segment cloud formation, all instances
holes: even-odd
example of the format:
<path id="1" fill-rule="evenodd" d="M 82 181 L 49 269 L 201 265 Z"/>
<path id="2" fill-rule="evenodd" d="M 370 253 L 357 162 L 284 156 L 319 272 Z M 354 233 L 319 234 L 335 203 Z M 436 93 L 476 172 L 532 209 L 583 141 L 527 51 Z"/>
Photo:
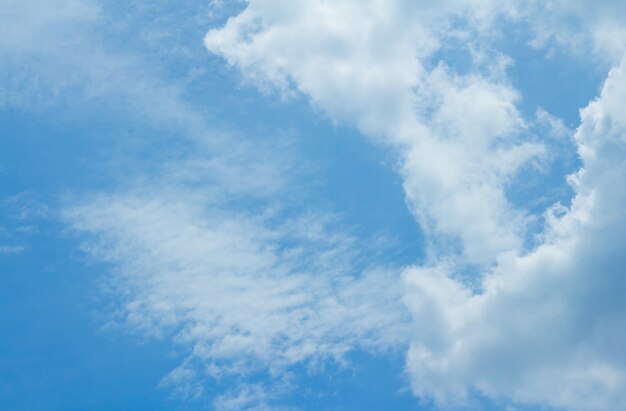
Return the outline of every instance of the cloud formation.
<path id="1" fill-rule="evenodd" d="M 110 20 L 118 18 L 100 2 L 91 0 L 34 0 L 28 3 L 16 0 L 0 0 L 0 24 L 3 29 L 0 38 L 0 74 L 2 81 L 0 92 L 0 107 L 10 107 L 35 111 L 41 111 L 72 105 L 83 110 L 98 110 L 114 117 L 122 112 L 126 119 L 183 134 L 186 138 L 205 139 L 209 128 L 204 120 L 204 109 L 190 104 L 184 98 L 184 82 L 179 78 L 166 79 L 155 68 L 154 60 L 130 45 L 123 49 L 111 39 L 120 34 L 121 29 L 110 25 Z M 129 22 L 117 21 L 121 28 Z M 149 36 L 150 32 L 147 28 L 144 35 Z"/>
<path id="2" fill-rule="evenodd" d="M 350 350 L 407 350 L 407 368 L 415 395 L 433 399 L 440 408 L 466 408 L 475 392 L 508 404 L 536 405 L 573 410 L 614 410 L 626 403 L 626 317 L 623 243 L 626 235 L 626 195 L 619 189 L 626 177 L 626 123 L 622 112 L 626 102 L 626 31 L 620 19 L 625 7 L 616 1 L 597 2 L 592 10 L 585 1 L 398 1 L 251 0 L 221 27 L 211 29 L 203 40 L 207 48 L 238 69 L 244 81 L 272 97 L 307 96 L 314 107 L 335 122 L 353 126 L 374 143 L 394 150 L 408 207 L 429 238 L 426 260 L 410 267 L 381 268 L 365 256 L 368 247 L 342 227 L 337 218 L 293 199 L 295 165 L 275 153 L 284 148 L 269 136 L 263 144 L 237 135 L 216 135 L 204 117 L 204 109 L 185 100 L 184 84 L 159 77 L 139 55 L 98 46 L 100 39 L 92 28 L 102 23 L 103 10 L 96 2 L 80 0 L 31 3 L 1 0 L 0 22 L 6 35 L 0 38 L 0 73 L 5 79 L 0 104 L 28 107 L 34 100 L 49 102 L 76 90 L 81 101 L 122 102 L 126 115 L 144 118 L 152 125 L 168 125 L 193 141 L 189 152 L 115 188 L 68 201 L 62 218 L 81 236 L 86 253 L 111 265 L 111 286 L 118 297 L 117 319 L 143 335 L 170 338 L 185 349 L 186 361 L 162 381 L 190 397 L 202 392 L 202 376 L 238 380 L 213 402 L 220 409 L 272 408 L 273 401 L 293 389 L 290 371 L 300 364 L 313 369 L 330 360 L 341 362 Z M 569 178 L 575 196 L 537 212 L 514 203 L 507 194 L 522 171 L 554 156 L 549 138 L 570 136 L 562 122 L 538 107 L 536 119 L 527 119 L 519 107 L 524 94 L 513 86 L 507 71 L 513 60 L 498 48 L 500 38 L 515 29 L 524 32 L 531 47 L 543 50 L 559 47 L 574 55 L 589 54 L 595 67 L 613 66 L 597 99 L 581 110 L 581 122 L 573 137 L 583 167 Z M 551 136 L 536 136 L 531 122 L 540 121 Z M 543 221 L 543 229 L 529 245 L 537 219 Z M 0 254 L 21 251 L 13 245 L 1 245 Z M 259 373 L 269 377 L 269 385 L 252 381 Z"/>
<path id="3" fill-rule="evenodd" d="M 85 250 L 98 260 L 110 262 L 116 267 L 111 286 L 123 302 L 119 312 L 121 322 L 140 333 L 157 337 L 168 336 L 188 352 L 187 360 L 164 381 L 189 395 L 201 394 L 202 381 L 195 378 L 198 373 L 220 379 L 237 376 L 242 378 L 266 372 L 270 387 L 256 386 L 251 394 L 249 384 L 233 385 L 235 399 L 217 398 L 216 406 L 235 409 L 227 405 L 247 397 L 246 403 L 260 401 L 276 389 L 292 366 L 299 364 L 315 369 L 330 360 L 341 363 L 347 353 L 357 348 L 380 352 L 396 349 L 407 344 L 409 316 L 400 301 L 398 274 L 380 269 L 370 269 L 363 273 L 356 271 L 354 264 L 356 240 L 330 228 L 333 221 L 321 214 L 299 215 L 286 219 L 266 210 L 265 215 L 234 211 L 195 191 L 175 189 L 99 196 L 68 210 L 65 217 L 75 231 L 94 234 L 93 241 L 85 243 Z M 263 394 L 249 399 L 254 392 Z"/>
<path id="4" fill-rule="evenodd" d="M 541 404 L 572 410 L 600 410 L 619 409 L 625 401 L 626 354 L 623 348 L 626 337 L 625 305 L 622 297 L 625 289 L 623 245 L 626 233 L 625 195 L 615 187 L 626 178 L 626 126 L 620 113 L 626 102 L 626 66 L 623 62 L 610 73 L 599 98 L 581 111 L 582 122 L 575 135 L 584 167 L 570 179 L 576 190 L 576 195 L 568 211 L 556 206 L 550 213 L 544 243 L 527 255 L 502 255 L 497 265 L 483 281 L 483 293 L 475 294 L 449 278 L 451 273 L 439 268 L 411 268 L 404 273 L 408 288 L 407 301 L 418 324 L 427 322 L 434 325 L 413 343 L 409 352 L 409 368 L 414 378 L 414 389 L 420 393 L 430 393 L 442 402 L 462 398 L 468 387 L 474 387 L 489 395 L 508 398 L 524 403 Z"/>
<path id="5" fill-rule="evenodd" d="M 588 4 L 564 2 L 538 3 L 444 2 L 433 4 L 394 2 L 327 2 L 311 0 L 297 7 L 285 1 L 254 0 L 222 28 L 209 31 L 204 44 L 241 71 L 245 79 L 265 90 L 270 84 L 285 94 L 295 91 L 304 94 L 334 120 L 352 124 L 376 142 L 396 147 L 408 205 L 431 238 L 431 258 L 423 265 L 404 270 L 404 299 L 412 314 L 417 331 L 406 360 L 416 395 L 433 398 L 441 407 L 463 406 L 472 389 L 500 400 L 578 410 L 618 410 L 625 401 L 624 303 L 623 258 L 625 198 L 617 187 L 624 181 L 625 127 L 619 112 L 626 104 L 624 62 L 612 69 L 599 98 L 581 111 L 581 124 L 574 136 L 583 167 L 568 179 L 576 192 L 570 207 L 557 204 L 545 210 L 545 227 L 536 247 L 529 249 L 523 245 L 530 213 L 511 204 L 506 195 L 507 184 L 525 164 L 545 154 L 546 145 L 531 136 L 527 123 L 517 108 L 519 93 L 506 78 L 507 58 L 490 47 L 501 19 L 530 26 L 529 41 L 535 47 L 583 44 L 605 63 L 619 61 L 624 52 L 623 24 L 613 17 L 624 11 L 619 2 L 601 2 L 588 17 Z M 462 74 L 437 54 L 460 37 L 471 56 L 470 71 Z M 583 32 L 571 37 L 570 19 L 582 22 Z M 469 267 L 478 267 L 469 285 L 461 279 Z"/>
<path id="6" fill-rule="evenodd" d="M 284 93 L 296 90 L 309 96 L 314 106 L 319 107 L 333 119 L 355 125 L 373 140 L 396 146 L 408 202 L 425 229 L 435 235 L 444 248 L 460 248 L 469 261 L 480 264 L 492 262 L 498 252 L 519 246 L 524 229 L 524 215 L 509 205 L 503 190 L 506 181 L 528 160 L 541 154 L 543 149 L 540 144 L 522 142 L 518 138 L 525 125 L 515 105 L 519 95 L 506 81 L 501 70 L 477 52 L 475 59 L 476 72 L 461 76 L 436 59 L 436 53 L 449 41 L 458 38 L 478 48 L 488 26 L 500 13 L 513 14 L 513 8 L 496 7 L 491 2 L 446 2 L 430 5 L 421 2 L 409 5 L 403 2 L 338 2 L 308 1 L 295 7 L 284 1 L 252 1 L 241 14 L 230 19 L 223 28 L 210 31 L 204 39 L 209 50 L 224 56 L 228 62 L 240 68 L 246 79 L 263 88 L 270 84 Z M 462 19 L 472 24 L 456 29 L 454 19 Z M 492 58 L 506 66 L 506 60 L 496 53 Z"/>

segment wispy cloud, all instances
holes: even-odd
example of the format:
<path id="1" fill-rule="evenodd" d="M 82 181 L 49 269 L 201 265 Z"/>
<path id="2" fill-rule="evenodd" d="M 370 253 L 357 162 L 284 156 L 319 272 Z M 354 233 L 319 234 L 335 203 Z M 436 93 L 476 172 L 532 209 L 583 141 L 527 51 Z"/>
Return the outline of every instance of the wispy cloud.
<path id="1" fill-rule="evenodd" d="M 342 364 L 348 353 L 356 349 L 384 352 L 406 346 L 408 313 L 400 301 L 399 271 L 373 267 L 364 269 L 366 242 L 355 238 L 336 216 L 307 204 L 306 191 L 293 184 L 303 170 L 287 137 L 269 136 L 258 142 L 238 131 L 215 131 L 204 115 L 206 109 L 185 99 L 183 85 L 162 79 L 157 70 L 145 69 L 148 64 L 141 54 L 101 46 L 97 28 L 105 10 L 74 7 L 68 17 L 73 24 L 52 14 L 45 16 L 48 20 L 32 29 L 43 37 L 57 29 L 77 40 L 71 44 L 48 38 L 45 44 L 23 49 L 28 58 L 43 59 L 43 64 L 32 67 L 30 82 L 40 77 L 42 90 L 57 93 L 60 99 L 41 100 L 29 87 L 13 89 L 19 99 L 5 102 L 14 105 L 52 104 L 76 107 L 86 101 L 96 107 L 122 103 L 126 115 L 149 130 L 163 124 L 177 129 L 183 151 L 159 165 L 149 164 L 147 173 L 139 164 L 130 175 L 124 175 L 113 189 L 96 192 L 75 192 L 66 195 L 62 218 L 79 236 L 85 252 L 93 259 L 110 263 L 113 268 L 107 284 L 118 304 L 112 319 L 131 330 L 146 336 L 171 339 L 187 353 L 184 362 L 162 381 L 187 398 L 201 395 L 207 376 L 216 381 L 237 377 L 216 400 L 216 406 L 226 409 L 255 405 L 274 406 L 281 392 L 286 392 L 285 377 L 294 366 L 305 366 L 314 371 L 330 360 Z M 269 378 L 261 385 L 246 380 L 261 372 Z M 16 68 L 8 64 L 2 68 L 10 76 L 16 76 Z M 78 101 L 68 98 L 68 90 L 78 90 Z M 71 72 L 68 84 L 61 72 Z M 58 60 L 58 55 L 69 55 L 69 60 Z M 35 18 L 25 13 L 26 20 Z"/>
<path id="2" fill-rule="evenodd" d="M 82 115 L 92 109 L 113 118 L 121 116 L 137 124 L 146 125 L 195 139 L 205 139 L 211 128 L 205 120 L 206 112 L 202 107 L 191 104 L 184 97 L 185 77 L 163 76 L 156 67 L 154 57 L 130 47 L 119 47 L 112 39 L 119 34 L 109 20 L 120 17 L 109 13 L 99 2 L 90 0 L 50 1 L 37 0 L 30 2 L 4 0 L 0 17 L 3 33 L 0 43 L 0 73 L 3 79 L 3 87 L 0 93 L 0 105 L 38 112 L 48 109 L 70 106 Z M 120 26 L 133 23 L 128 21 L 120 21 Z"/>
<path id="3" fill-rule="evenodd" d="M 295 364 L 308 364 L 311 368 L 328 360 L 342 362 L 345 354 L 356 348 L 378 351 L 395 349 L 407 343 L 406 312 L 399 300 L 398 275 L 382 270 L 356 271 L 353 261 L 358 244 L 354 238 L 332 228 L 332 219 L 320 214 L 298 215 L 286 219 L 282 214 L 238 212 L 223 208 L 201 194 L 172 188 L 98 196 L 68 210 L 65 217 L 76 231 L 91 234 L 93 239 L 85 244 L 85 250 L 96 259 L 110 262 L 116 267 L 111 286 L 121 298 L 120 320 L 131 328 L 147 335 L 168 336 L 187 349 L 189 355 L 185 367 L 217 378 L 267 372 L 272 379 L 279 379 Z M 168 379 L 176 383 L 180 369 Z"/>
<path id="4" fill-rule="evenodd" d="M 18 245 L 0 245 L 0 254 L 5 254 L 9 255 L 14 254 L 19 254 L 23 252 L 25 248 L 24 246 Z"/>

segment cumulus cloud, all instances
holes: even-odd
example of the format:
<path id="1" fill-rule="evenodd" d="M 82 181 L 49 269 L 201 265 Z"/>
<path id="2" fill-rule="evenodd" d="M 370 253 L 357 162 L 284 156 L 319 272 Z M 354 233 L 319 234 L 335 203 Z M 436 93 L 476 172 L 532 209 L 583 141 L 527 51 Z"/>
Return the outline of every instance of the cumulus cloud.
<path id="1" fill-rule="evenodd" d="M 333 3 L 312 0 L 295 5 L 285 1 L 252 1 L 242 13 L 230 19 L 224 27 L 210 31 L 204 39 L 208 49 L 225 57 L 228 62 L 238 67 L 247 79 L 262 88 L 273 85 L 283 92 L 295 89 L 309 96 L 313 104 L 319 107 L 333 119 L 355 125 L 374 140 L 397 148 L 406 193 L 413 212 L 426 229 L 462 251 L 472 263 L 490 263 L 499 252 L 519 245 L 524 228 L 524 214 L 509 205 L 503 190 L 507 180 L 528 159 L 541 154 L 543 148 L 539 144 L 521 143 L 517 138 L 525 126 L 516 107 L 517 93 L 503 78 L 500 70 L 483 70 L 482 57 L 476 60 L 477 72 L 461 76 L 436 58 L 436 53 L 448 39 L 460 36 L 466 44 L 479 44 L 478 39 L 489 36 L 489 24 L 500 15 L 513 17 L 515 8 L 508 5 L 495 6 L 492 2 L 443 2 L 439 4 L 371 1 L 361 2 L 346 1 Z M 472 22 L 458 30 L 454 19 Z M 502 57 L 496 54 L 490 63 Z"/>
<path id="2" fill-rule="evenodd" d="M 589 6 L 580 2 L 536 2 L 495 5 L 489 2 L 443 2 L 431 4 L 395 2 L 307 1 L 300 7 L 284 1 L 253 0 L 222 28 L 209 31 L 204 44 L 240 70 L 246 80 L 265 90 L 274 86 L 282 93 L 301 92 L 333 120 L 352 124 L 377 143 L 388 144 L 396 149 L 408 205 L 431 239 L 429 258 L 424 265 L 409 267 L 403 272 L 404 300 L 412 314 L 417 331 L 409 349 L 407 365 L 416 395 L 433 398 L 441 407 L 465 407 L 473 391 L 501 400 L 576 410 L 618 410 L 625 401 L 625 376 L 623 280 L 626 199 L 618 187 L 624 181 L 625 129 L 621 111 L 626 103 L 625 62 L 612 69 L 599 98 L 581 112 L 581 124 L 574 136 L 583 167 L 568 179 L 576 194 L 570 206 L 558 204 L 543 210 L 546 226 L 537 246 L 529 249 L 523 245 L 530 213 L 511 204 L 505 189 L 518 170 L 534 158 L 544 156 L 549 146 L 531 138 L 527 122 L 517 110 L 519 94 L 506 79 L 506 69 L 488 70 L 484 62 L 506 62 L 506 57 L 491 49 L 491 37 L 499 28 L 498 17 L 532 27 L 528 41 L 538 48 L 567 43 L 573 49 L 582 43 L 606 62 L 623 55 L 623 24 L 615 19 L 624 7 L 617 2 L 601 2 L 588 17 Z M 454 38 L 462 38 L 467 49 L 481 51 L 473 57 L 469 73 L 460 73 L 437 54 Z M 570 135 L 558 120 L 539 110 L 536 119 L 549 129 L 547 138 Z M 470 285 L 459 279 L 469 267 L 478 267 Z M 585 29 L 569 38 L 571 21 L 580 21 Z"/>
<path id="3" fill-rule="evenodd" d="M 544 243 L 528 255 L 504 255 L 483 282 L 484 291 L 477 295 L 453 280 L 443 267 L 409 268 L 404 275 L 408 289 L 407 302 L 418 324 L 426 323 L 434 325 L 421 333 L 410 349 L 408 362 L 416 392 L 433 394 L 441 403 L 462 399 L 470 386 L 492 396 L 508 398 L 525 403 L 544 404 L 572 410 L 603 410 L 620 409 L 626 400 L 626 356 L 623 348 L 626 335 L 624 292 L 625 288 L 623 247 L 626 230 L 625 195 L 617 187 L 626 177 L 626 128 L 621 111 L 626 103 L 626 64 L 622 63 L 611 72 L 598 99 L 581 111 L 582 121 L 575 135 L 584 167 L 570 179 L 576 190 L 576 195 L 569 210 L 558 209 L 549 216 L 550 223 Z"/>

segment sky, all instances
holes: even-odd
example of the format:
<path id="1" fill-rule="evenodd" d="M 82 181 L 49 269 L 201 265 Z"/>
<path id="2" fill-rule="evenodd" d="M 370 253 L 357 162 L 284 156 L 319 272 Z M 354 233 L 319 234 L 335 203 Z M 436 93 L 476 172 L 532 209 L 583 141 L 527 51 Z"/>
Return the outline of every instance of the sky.
<path id="1" fill-rule="evenodd" d="M 626 409 L 626 147 L 626 6 L 622 1 L 454 0 L 211 0 L 173 2 L 162 0 L 0 0 L 0 408 L 14 411 L 127 410 L 399 410 L 610 411 Z"/>

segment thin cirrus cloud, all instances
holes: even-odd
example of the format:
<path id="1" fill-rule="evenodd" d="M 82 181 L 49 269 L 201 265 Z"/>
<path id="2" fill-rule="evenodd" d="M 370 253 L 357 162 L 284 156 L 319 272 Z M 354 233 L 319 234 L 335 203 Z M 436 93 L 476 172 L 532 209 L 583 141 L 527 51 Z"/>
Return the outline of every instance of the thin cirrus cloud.
<path id="1" fill-rule="evenodd" d="M 437 5 L 348 1 L 336 3 L 309 0 L 296 7 L 284 1 L 250 1 L 244 11 L 205 36 L 206 47 L 242 71 L 244 78 L 263 89 L 272 85 L 284 93 L 296 89 L 333 119 L 354 125 L 374 141 L 395 147 L 409 207 L 430 237 L 430 259 L 424 264 L 403 270 L 403 295 L 418 330 L 410 346 L 407 363 L 416 395 L 433 398 L 441 407 L 463 407 L 473 389 L 495 399 L 576 410 L 618 410 L 624 405 L 624 319 L 623 288 L 624 198 L 618 187 L 624 179 L 625 129 L 620 111 L 626 105 L 623 26 L 613 17 L 625 11 L 617 2 L 601 2 L 588 17 L 588 5 L 557 2 L 547 4 L 512 2 L 506 7 L 485 3 L 444 2 Z M 581 111 L 581 123 L 574 137 L 583 166 L 569 180 L 576 193 L 569 207 L 557 203 L 544 211 L 545 224 L 537 246 L 528 250 L 522 243 L 532 216 L 507 201 L 505 189 L 511 178 L 529 161 L 543 156 L 548 146 L 540 140 L 524 142 L 528 126 L 517 108 L 519 93 L 506 78 L 506 58 L 489 46 L 500 27 L 500 19 L 527 24 L 530 44 L 540 49 L 563 45 L 595 52 L 597 65 L 614 64 L 598 98 Z M 455 36 L 461 36 L 476 53 L 469 73 L 460 74 L 444 63 L 433 64 L 432 56 Z M 470 266 L 482 273 L 470 286 L 456 279 Z M 583 28 L 574 33 L 569 25 L 573 19 Z"/>
<path id="2" fill-rule="evenodd" d="M 294 364 L 303 363 L 315 364 L 330 358 L 340 361 L 348 351 L 357 346 L 377 350 L 392 349 L 406 342 L 407 313 L 399 302 L 399 288 L 394 286 L 394 274 L 380 270 L 370 270 L 357 278 L 351 275 L 355 239 L 332 231 L 327 216 L 315 214 L 283 220 L 272 215 L 262 216 L 239 213 L 224 209 L 210 200 L 184 191 L 158 191 L 146 193 L 136 192 L 95 198 L 68 211 L 65 216 L 75 230 L 98 234 L 92 241 L 84 243 L 85 250 L 98 259 L 112 262 L 119 268 L 110 285 L 123 296 L 122 321 L 132 328 L 148 335 L 171 335 L 181 345 L 190 349 L 186 365 L 169 375 L 167 383 L 187 383 L 186 378 L 199 370 L 214 376 L 244 375 L 265 370 L 274 378 L 281 376 Z"/>
<path id="3" fill-rule="evenodd" d="M 46 110 L 72 105 L 74 109 L 103 111 L 113 116 L 118 115 L 136 123 L 174 132 L 190 139 L 199 139 L 210 145 L 210 139 L 203 138 L 211 129 L 202 118 L 207 114 L 203 108 L 189 104 L 183 97 L 185 81 L 178 78 L 166 78 L 155 69 L 155 58 L 131 47 L 120 47 L 114 38 L 121 34 L 110 28 L 112 19 L 118 18 L 100 2 L 91 0 L 62 0 L 25 2 L 14 0 L 3 0 L 1 4 L 0 19 L 4 34 L 0 40 L 0 74 L 4 79 L 0 97 L 0 107 L 16 107 L 42 112 Z M 150 36 L 150 30 L 145 29 L 145 35 Z M 120 23 L 120 33 L 124 25 Z"/>
<path id="4" fill-rule="evenodd" d="M 171 388 L 185 398 L 203 397 L 206 377 L 225 390 L 212 401 L 215 409 L 270 409 L 296 389 L 290 378 L 294 366 L 304 366 L 315 372 L 329 361 L 343 364 L 348 353 L 358 349 L 380 354 L 396 352 L 408 344 L 410 315 L 402 303 L 399 272 L 382 267 L 361 269 L 366 244 L 345 230 L 336 216 L 323 212 L 294 210 L 281 204 L 286 183 L 249 184 L 250 175 L 232 178 L 240 169 L 274 175 L 277 162 L 240 165 L 223 159 L 217 168 L 207 160 L 166 166 L 159 186 L 141 183 L 113 193 L 105 193 L 69 203 L 62 217 L 75 232 L 82 233 L 82 249 L 95 260 L 107 262 L 115 267 L 106 284 L 120 304 L 113 320 L 144 336 L 170 339 L 186 353 L 184 361 L 162 379 L 162 386 Z M 212 178 L 188 177 L 198 171 Z M 254 382 L 259 375 L 264 375 L 263 382 Z M 168 173 L 174 166 L 179 173 Z"/>
<path id="5" fill-rule="evenodd" d="M 40 3 L 40 10 L 19 2 L 7 2 L 7 15 L 1 16 L 13 33 L 0 50 L 7 58 L 0 68 L 10 80 L 3 96 L 3 105 L 41 110 L 50 107 L 83 110 L 120 106 L 127 122 L 150 130 L 162 127 L 181 135 L 177 143 L 184 148 L 146 173 L 136 172 L 120 177 L 114 190 L 68 194 L 60 217 L 75 232 L 81 234 L 82 248 L 92 259 L 109 263 L 113 267 L 106 284 L 118 303 L 110 319 L 139 334 L 155 338 L 168 338 L 186 353 L 183 363 L 162 379 L 162 384 L 187 397 L 202 396 L 206 377 L 226 388 L 212 403 L 218 409 L 264 408 L 295 389 L 289 381 L 290 369 L 299 364 L 317 370 L 330 360 L 343 364 L 347 353 L 359 348 L 378 353 L 395 351 L 407 345 L 409 314 L 401 302 L 398 270 L 363 266 L 362 259 L 369 245 L 342 229 L 337 217 L 293 197 L 299 195 L 293 181 L 302 171 L 286 137 L 268 137 L 259 142 L 239 133 L 216 128 L 205 120 L 206 109 L 185 99 L 183 82 L 161 77 L 157 70 L 148 69 L 150 61 L 133 49 L 116 49 L 100 34 L 110 15 L 98 2 L 79 0 L 68 2 Z M 247 383 L 262 373 L 266 377 L 263 383 Z"/>

